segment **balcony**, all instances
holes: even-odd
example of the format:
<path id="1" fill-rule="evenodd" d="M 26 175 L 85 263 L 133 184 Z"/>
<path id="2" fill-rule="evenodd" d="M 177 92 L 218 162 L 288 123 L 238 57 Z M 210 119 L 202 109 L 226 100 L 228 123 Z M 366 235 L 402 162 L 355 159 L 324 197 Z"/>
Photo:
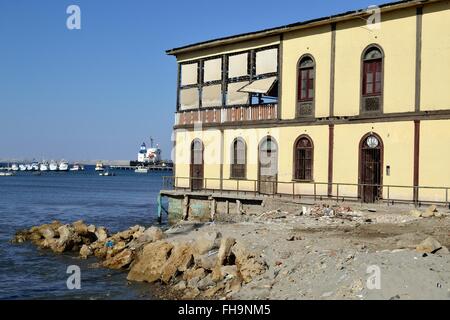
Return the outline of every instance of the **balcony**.
<path id="1" fill-rule="evenodd" d="M 191 125 L 198 122 L 205 123 L 211 123 L 215 124 L 235 122 L 248 121 L 274 120 L 278 118 L 277 110 L 277 104 L 264 104 L 260 105 L 256 105 L 236 107 L 201 109 L 181 111 L 175 114 L 175 125 Z"/>

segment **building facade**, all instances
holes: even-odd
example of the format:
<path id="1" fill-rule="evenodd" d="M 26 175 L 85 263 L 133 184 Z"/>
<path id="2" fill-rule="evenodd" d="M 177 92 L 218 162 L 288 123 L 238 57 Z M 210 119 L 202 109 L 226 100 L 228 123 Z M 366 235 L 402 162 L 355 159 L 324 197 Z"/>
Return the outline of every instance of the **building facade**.
<path id="1" fill-rule="evenodd" d="M 403 1 L 320 19 L 205 42 L 168 50 L 167 53 L 176 57 L 178 64 L 177 106 L 175 116 L 173 157 L 176 187 L 194 190 L 234 190 L 272 194 L 358 199 L 367 202 L 386 201 L 449 202 L 450 170 L 450 1 Z"/>

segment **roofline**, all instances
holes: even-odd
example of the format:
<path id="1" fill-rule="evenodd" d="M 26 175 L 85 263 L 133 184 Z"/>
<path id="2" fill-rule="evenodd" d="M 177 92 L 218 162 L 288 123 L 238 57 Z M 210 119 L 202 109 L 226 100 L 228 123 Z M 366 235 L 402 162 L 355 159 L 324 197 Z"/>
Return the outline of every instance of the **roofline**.
<path id="1" fill-rule="evenodd" d="M 349 20 L 357 17 L 366 15 L 368 8 L 356 10 L 325 17 L 294 23 L 282 26 L 251 32 L 214 39 L 166 50 L 166 55 L 175 55 L 210 48 L 221 45 L 223 45 L 272 36 L 281 34 L 286 32 L 313 27 Z M 399 1 L 382 4 L 378 6 L 384 12 L 421 5 L 425 3 L 437 2 L 442 0 L 403 0 Z"/>

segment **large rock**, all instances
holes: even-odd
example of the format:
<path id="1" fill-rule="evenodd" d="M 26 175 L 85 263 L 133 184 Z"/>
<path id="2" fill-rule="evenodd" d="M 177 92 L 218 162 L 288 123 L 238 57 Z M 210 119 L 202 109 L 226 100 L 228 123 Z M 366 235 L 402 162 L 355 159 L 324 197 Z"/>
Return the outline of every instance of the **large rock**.
<path id="1" fill-rule="evenodd" d="M 422 212 L 418 210 L 414 209 L 410 211 L 410 215 L 414 217 L 418 218 L 422 216 Z"/>
<path id="2" fill-rule="evenodd" d="M 212 273 L 211 273 L 213 281 L 218 282 L 222 280 L 227 277 L 228 278 L 237 278 L 239 277 L 239 273 L 236 265 L 231 265 L 223 266 L 217 265 L 214 269 Z"/>
<path id="3" fill-rule="evenodd" d="M 416 247 L 416 251 L 420 253 L 433 253 L 440 249 L 442 246 L 437 240 L 432 237 L 428 237 L 423 241 Z"/>
<path id="4" fill-rule="evenodd" d="M 93 251 L 89 245 L 83 244 L 80 250 L 80 254 L 81 258 L 85 259 L 93 254 Z"/>
<path id="5" fill-rule="evenodd" d="M 128 249 L 125 249 L 115 255 L 111 258 L 106 260 L 103 262 L 103 266 L 112 269 L 121 269 L 126 267 L 130 265 L 133 260 L 134 256 L 134 254 L 132 250 Z"/>
<path id="6" fill-rule="evenodd" d="M 73 227 L 74 226 L 67 225 L 63 225 L 58 228 L 58 231 L 59 237 L 57 240 L 51 248 L 54 252 L 60 253 L 71 250 L 74 246 L 80 244 L 81 240 L 80 236 L 76 233 Z"/>
<path id="7" fill-rule="evenodd" d="M 202 268 L 206 270 L 213 270 L 218 263 L 218 261 L 217 252 L 216 252 L 212 254 L 204 254 L 199 256 L 195 256 L 194 262 L 197 267 Z"/>
<path id="8" fill-rule="evenodd" d="M 48 240 L 54 238 L 56 234 L 54 230 L 53 229 L 49 227 L 44 227 L 46 228 L 42 228 L 40 231 L 43 237 Z"/>
<path id="9" fill-rule="evenodd" d="M 142 249 L 137 255 L 134 261 L 131 266 L 131 269 L 127 277 L 128 280 L 141 281 L 153 282 L 157 280 L 161 277 L 162 268 L 166 262 L 170 255 L 171 250 L 173 249 L 173 245 L 164 241 L 157 241 L 157 242 L 146 244 Z"/>
<path id="10" fill-rule="evenodd" d="M 192 278 L 199 277 L 200 279 L 206 276 L 206 272 L 205 269 L 201 268 L 197 268 L 199 269 L 190 269 L 186 270 L 183 274 L 183 280 L 188 281 L 192 279 Z"/>
<path id="11" fill-rule="evenodd" d="M 95 234 L 97 238 L 97 241 L 105 241 L 108 237 L 108 233 L 106 229 L 107 228 L 101 227 L 97 228 L 96 229 Z"/>
<path id="12" fill-rule="evenodd" d="M 221 239 L 221 234 L 218 232 L 208 232 L 201 234 L 195 241 L 193 247 L 194 245 L 194 251 L 195 255 L 202 255 L 210 251 L 210 250 L 219 248 L 220 243 Z"/>
<path id="13" fill-rule="evenodd" d="M 218 264 L 222 265 L 225 264 L 226 264 L 227 260 L 230 255 L 232 246 L 235 244 L 236 240 L 233 238 L 222 238 L 218 254 Z"/>
<path id="14" fill-rule="evenodd" d="M 79 220 L 75 222 L 72 225 L 74 229 L 74 231 L 80 235 L 84 235 L 88 234 L 88 226 L 82 221 L 84 220 Z"/>
<path id="15" fill-rule="evenodd" d="M 213 275 L 209 274 L 208 275 L 199 281 L 198 280 L 197 287 L 197 288 L 201 290 L 205 290 L 211 287 L 215 286 L 215 282 L 212 280 L 212 276 Z"/>
<path id="16" fill-rule="evenodd" d="M 249 251 L 242 243 L 237 242 L 232 248 L 232 252 L 234 255 L 237 268 L 243 280 L 247 283 L 251 281 L 254 277 L 263 273 L 266 271 L 266 265 L 262 258 L 258 255 Z"/>
<path id="17" fill-rule="evenodd" d="M 175 244 L 170 256 L 162 268 L 161 279 L 164 283 L 168 283 L 173 277 L 177 275 L 177 272 L 183 272 L 189 269 L 192 265 L 194 261 L 193 256 L 192 249 L 189 244 L 184 243 L 182 244 Z"/>
<path id="18" fill-rule="evenodd" d="M 422 217 L 428 218 L 429 217 L 433 217 L 437 211 L 437 207 L 435 205 L 431 205 L 431 207 L 430 205 L 422 215 Z"/>

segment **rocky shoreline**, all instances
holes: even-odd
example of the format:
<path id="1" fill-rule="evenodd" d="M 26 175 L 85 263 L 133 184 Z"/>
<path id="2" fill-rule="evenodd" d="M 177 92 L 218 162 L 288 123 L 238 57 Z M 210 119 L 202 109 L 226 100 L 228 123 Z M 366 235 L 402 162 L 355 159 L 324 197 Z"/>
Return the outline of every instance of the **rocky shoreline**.
<path id="1" fill-rule="evenodd" d="M 68 225 L 57 221 L 18 232 L 12 241 L 18 243 L 30 241 L 40 248 L 51 250 L 56 253 L 72 252 L 82 259 L 94 257 L 99 259 L 99 266 L 128 272 L 127 280 L 153 283 L 157 289 L 156 296 L 165 299 L 450 299 L 450 210 L 433 206 L 420 210 L 405 207 L 369 206 L 345 203 L 324 203 L 304 204 L 286 201 L 268 200 L 260 207 L 250 207 L 240 214 L 217 214 L 214 222 L 180 221 L 166 230 L 154 226 L 147 228 L 138 225 L 111 235 L 106 228 L 86 224 L 81 220 Z M 366 272 L 378 268 L 381 277 L 379 289 L 372 289 L 366 284 L 371 275 Z"/>
<path id="2" fill-rule="evenodd" d="M 221 233 L 216 231 L 195 233 L 195 238 L 179 240 L 175 237 L 169 237 L 161 228 L 154 226 L 147 228 L 137 225 L 123 231 L 112 234 L 105 228 L 86 224 L 81 220 L 68 224 L 63 224 L 58 221 L 18 231 L 12 240 L 13 244 L 30 241 L 39 248 L 50 250 L 57 254 L 68 252 L 77 253 L 82 260 L 93 256 L 99 259 L 102 267 L 119 270 L 128 271 L 127 280 L 152 283 L 157 282 L 167 286 L 168 290 L 160 295 L 168 297 L 174 297 L 184 299 L 195 299 L 230 298 L 241 289 L 242 284 L 251 282 L 254 277 L 265 272 L 267 268 L 265 261 L 258 255 L 253 253 L 241 243 L 230 237 L 222 237 Z"/>

